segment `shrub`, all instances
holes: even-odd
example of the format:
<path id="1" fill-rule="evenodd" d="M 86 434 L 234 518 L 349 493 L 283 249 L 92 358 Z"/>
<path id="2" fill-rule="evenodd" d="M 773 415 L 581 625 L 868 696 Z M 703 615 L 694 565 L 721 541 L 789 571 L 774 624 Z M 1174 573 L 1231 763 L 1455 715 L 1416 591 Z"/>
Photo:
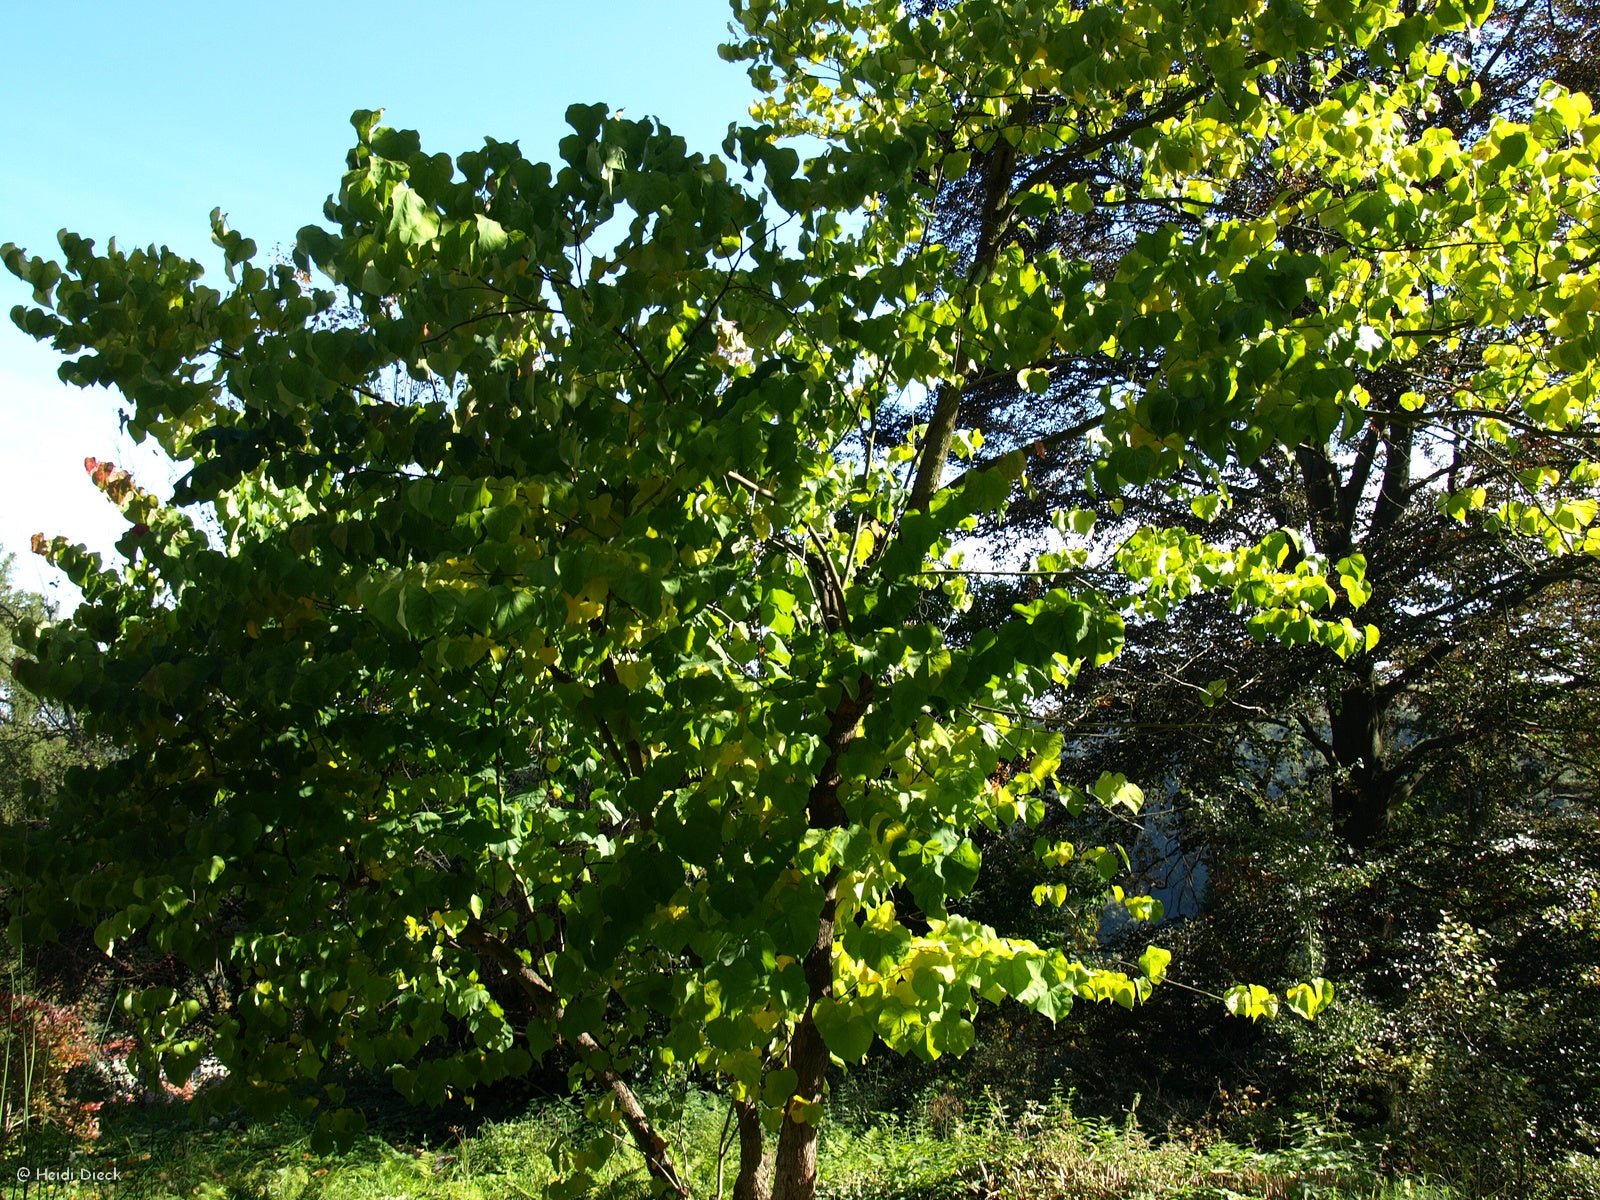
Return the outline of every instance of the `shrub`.
<path id="1" fill-rule="evenodd" d="M 47 1128 L 79 1138 L 97 1137 L 99 1101 L 76 1099 L 68 1085 L 69 1073 L 90 1063 L 94 1053 L 81 1016 L 71 1009 L 15 991 L 0 991 L 0 1145 Z"/>

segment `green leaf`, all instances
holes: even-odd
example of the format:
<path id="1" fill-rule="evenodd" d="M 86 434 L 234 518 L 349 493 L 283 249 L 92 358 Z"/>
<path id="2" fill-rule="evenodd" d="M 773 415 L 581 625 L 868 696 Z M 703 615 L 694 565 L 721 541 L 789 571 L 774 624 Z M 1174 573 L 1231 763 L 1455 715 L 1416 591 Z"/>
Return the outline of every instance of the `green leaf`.
<path id="1" fill-rule="evenodd" d="M 1298 1015 L 1307 1020 L 1312 1020 L 1321 1012 L 1332 1004 L 1334 999 L 1334 987 L 1330 981 L 1319 977 L 1308 981 L 1291 986 L 1286 993 L 1286 998 L 1289 1008 Z"/>
<path id="2" fill-rule="evenodd" d="M 505 248 L 509 242 L 507 232 L 500 223 L 479 213 L 475 218 L 475 238 L 477 250 L 482 254 L 494 254 Z"/>
<path id="3" fill-rule="evenodd" d="M 1143 791 L 1119 772 L 1103 772 L 1091 787 L 1092 794 L 1108 808 L 1124 807 L 1136 815 L 1143 807 L 1145 798 Z"/>
<path id="4" fill-rule="evenodd" d="M 389 230 L 404 246 L 418 246 L 430 243 L 439 235 L 439 221 L 431 206 L 405 183 L 395 185 L 392 202 L 392 216 Z"/>
<path id="5" fill-rule="evenodd" d="M 1161 901 L 1149 896 L 1127 896 L 1123 902 L 1126 910 L 1135 920 L 1146 921 L 1160 921 L 1164 914 L 1164 909 Z"/>
<path id="6" fill-rule="evenodd" d="M 875 1038 L 875 1023 L 871 1017 L 853 1005 L 842 1004 L 829 997 L 822 997 L 815 1005 L 814 1016 L 818 1029 L 831 1052 L 847 1063 L 858 1063 L 864 1059 Z"/>
<path id="7" fill-rule="evenodd" d="M 762 1101 L 770 1107 L 781 1107 L 795 1094 L 798 1084 L 798 1075 L 791 1067 L 781 1067 L 766 1075 L 762 1085 Z"/>
<path id="8" fill-rule="evenodd" d="M 1047 392 L 1049 387 L 1050 377 L 1048 370 L 1036 368 L 1027 368 L 1017 373 L 1017 383 L 1026 391 L 1032 394 L 1041 395 Z"/>
<path id="9" fill-rule="evenodd" d="M 1229 988 L 1224 994 L 1224 1004 L 1230 1014 L 1256 1021 L 1276 1018 L 1279 1008 L 1278 996 L 1258 984 L 1238 984 Z"/>
<path id="10" fill-rule="evenodd" d="M 1145 949 L 1138 960 L 1140 968 L 1146 978 L 1153 983 L 1159 983 L 1164 980 L 1172 957 L 1171 952 L 1153 945 Z"/>

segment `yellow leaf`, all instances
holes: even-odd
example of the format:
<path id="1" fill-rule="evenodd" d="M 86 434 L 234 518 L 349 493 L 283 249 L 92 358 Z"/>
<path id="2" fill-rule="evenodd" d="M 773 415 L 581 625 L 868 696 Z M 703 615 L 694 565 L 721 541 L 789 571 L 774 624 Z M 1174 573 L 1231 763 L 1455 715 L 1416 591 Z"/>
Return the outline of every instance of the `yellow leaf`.
<path id="1" fill-rule="evenodd" d="M 858 566 L 863 564 L 870 558 L 875 546 L 876 538 L 872 528 L 863 528 L 856 542 L 853 554 L 854 561 Z"/>
<path id="2" fill-rule="evenodd" d="M 584 625 L 602 616 L 605 606 L 599 601 L 564 594 L 567 607 L 566 623 L 570 626 Z"/>
<path id="3" fill-rule="evenodd" d="M 637 691 L 649 682 L 651 675 L 651 667 L 648 662 L 633 660 L 619 663 L 616 668 L 618 680 L 630 691 Z"/>

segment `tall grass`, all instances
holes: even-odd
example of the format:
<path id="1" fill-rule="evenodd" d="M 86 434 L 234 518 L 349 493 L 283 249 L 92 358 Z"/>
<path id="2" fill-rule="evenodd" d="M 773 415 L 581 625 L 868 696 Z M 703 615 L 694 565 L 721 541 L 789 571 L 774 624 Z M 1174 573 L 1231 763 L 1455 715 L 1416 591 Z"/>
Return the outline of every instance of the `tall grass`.
<path id="1" fill-rule="evenodd" d="M 23 1006 L 24 991 L 19 953 L 7 961 L 6 986 L 0 992 L 0 1146 L 26 1136 L 33 1113 L 34 1091 L 40 1060 L 39 1030 L 37 1022 L 28 1020 Z"/>

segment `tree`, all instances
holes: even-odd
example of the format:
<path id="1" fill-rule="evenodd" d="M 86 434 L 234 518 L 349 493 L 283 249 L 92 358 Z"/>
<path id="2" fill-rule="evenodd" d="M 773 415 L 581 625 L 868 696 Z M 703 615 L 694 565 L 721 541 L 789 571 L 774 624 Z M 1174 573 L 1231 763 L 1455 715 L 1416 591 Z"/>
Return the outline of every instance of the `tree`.
<path id="1" fill-rule="evenodd" d="M 51 1125 L 79 1134 L 94 1130 L 93 1108 L 67 1099 L 68 1070 L 83 1061 L 88 1041 L 81 1019 L 69 1007 L 42 999 L 74 994 L 83 982 L 83 964 L 94 959 L 80 954 L 42 956 L 38 946 L 26 943 L 8 948 L 0 975 L 0 1144 Z M 71 714 L 41 702 L 13 679 L 14 640 L 21 625 L 45 619 L 52 610 L 46 598 L 16 585 L 12 555 L 0 555 L 0 835 L 10 856 L 44 820 L 66 769 L 89 758 L 91 751 Z M 17 909 L 18 900 L 0 874 L 0 922 Z"/>
<path id="2" fill-rule="evenodd" d="M 45 597 L 15 585 L 13 557 L 0 556 L 0 833 L 9 845 L 22 843 L 26 830 L 41 828 L 70 767 L 92 760 L 98 750 L 87 737 L 71 712 L 44 701 L 18 684 L 13 675 L 13 660 L 18 656 L 17 637 L 22 630 L 50 618 L 54 608 Z M 55 992 L 75 993 L 84 956 L 76 955 L 71 965 L 37 962 L 36 946 L 24 946 L 7 962 L 13 973 L 25 972 L 28 990 L 43 985 Z M 16 899 L 0 879 L 0 919 L 11 912 Z M 20 975 L 3 981 L 12 992 L 24 990 Z M 42 969 L 58 965 L 65 966 L 65 971 Z"/>
<path id="3" fill-rule="evenodd" d="M 11 662 L 15 654 L 14 637 L 21 625 L 46 619 L 51 611 L 45 598 L 14 585 L 12 557 L 0 557 L 0 823 L 8 825 L 37 817 L 42 799 L 50 793 L 68 765 L 82 758 L 87 750 L 70 714 L 46 706 L 12 680 Z"/>
<path id="4" fill-rule="evenodd" d="M 1008 996 L 1052 1018 L 1083 997 L 1137 1004 L 1166 970 L 1158 954 L 1130 977 L 949 913 L 982 869 L 973 834 L 1041 821 L 1048 802 L 1137 804 L 1126 778 L 1077 779 L 1037 706 L 1120 648 L 1125 626 L 1112 599 L 1074 582 L 1071 555 L 1038 560 L 1039 592 L 980 631 L 953 632 L 969 574 L 958 541 L 1027 486 L 1023 451 L 991 456 L 955 426 L 962 386 L 981 369 L 1039 382 L 1053 347 L 1163 346 L 1158 369 L 1111 396 L 1101 486 L 1137 486 L 1192 463 L 1254 459 L 1303 430 L 1360 418 L 1346 368 L 1310 363 L 1298 307 L 1319 287 L 1343 287 L 1343 261 L 1220 224 L 1199 244 L 1151 234 L 1102 287 L 1084 260 L 1029 263 L 991 236 L 966 261 L 928 236 L 939 181 L 1061 135 L 1014 98 L 1075 95 L 1116 128 L 1131 119 L 1151 190 L 1197 205 L 1209 164 L 1273 138 L 1346 169 L 1467 206 L 1353 94 L 1304 124 L 1263 86 L 1277 61 L 1335 57 L 1343 37 L 1309 14 L 1209 21 L 1172 4 L 1096 9 L 984 6 L 974 40 L 939 19 L 800 3 L 740 6 L 752 54 L 799 106 L 769 116 L 833 135 L 853 92 L 852 121 L 806 165 L 767 128 L 731 130 L 722 159 L 698 157 L 662 127 L 576 106 L 555 169 L 493 141 L 452 161 L 365 113 L 330 223 L 301 231 L 293 266 L 260 267 L 250 241 L 216 223 L 232 286 L 204 287 L 198 266 L 166 251 L 120 252 L 64 234 L 61 265 L 6 247 L 6 264 L 35 290 L 18 323 L 70 356 L 63 377 L 120 389 L 129 427 L 193 466 L 169 507 L 107 463 L 92 471 L 130 521 L 119 570 L 61 539 L 37 541 L 86 596 L 71 620 L 32 631 L 18 677 L 129 753 L 77 777 L 36 847 L 35 927 L 93 913 L 107 946 L 136 933 L 194 963 L 225 963 L 236 986 L 213 1040 L 244 1093 L 265 1102 L 342 1100 L 325 1067 L 345 1054 L 425 1100 L 567 1053 L 666 1189 L 687 1190 L 630 1079 L 646 1067 L 690 1066 L 727 1089 L 740 1119 L 740 1195 L 763 1191 L 764 1128 L 777 1130 L 772 1195 L 810 1196 L 828 1063 L 858 1061 L 876 1040 L 932 1057 L 970 1046 L 974 1005 Z M 1360 601 L 1362 564 L 1304 555 L 1281 533 L 1226 547 L 1152 530 L 1124 555 L 1152 596 L 1211 586 L 1252 610 L 1261 632 L 1359 657 L 1372 639 L 1333 598 Z M 1591 125 L 1571 103 L 1485 174 L 1583 203 Z M 156 1065 L 182 1075 L 202 1048 L 195 1000 L 155 988 L 134 999 Z M 1405 98 L 1431 86 L 1410 53 L 1452 18 L 1373 5 L 1357 25 L 1367 53 L 1396 53 Z M 1317 1011 L 1329 995 L 1319 980 L 1276 995 L 1257 985 L 1229 994 L 1237 1012 Z M 802 82 L 789 50 L 818 35 L 849 64 L 834 93 Z M 930 428 L 888 446 L 878 432 L 908 394 L 938 393 Z M 1354 299 L 1320 332 L 1322 352 L 1367 353 Z M 984 82 L 955 103 L 940 100 L 946 62 Z M 1483 280 L 1468 290 L 1486 304 L 1542 301 Z M 1047 182 L 1037 204 L 1080 205 L 1083 193 Z M 1164 97 L 1199 88 L 1207 104 L 1172 115 Z M 1567 258 L 1557 282 L 1582 290 L 1588 263 Z M 362 313 L 358 326 L 325 320 L 343 295 Z M 215 538 L 181 506 L 214 505 Z M 1340 134 L 1346 116 L 1389 151 Z M 947 479 L 952 448 L 971 461 Z"/>
<path id="5" fill-rule="evenodd" d="M 973 354 L 966 375 L 896 418 L 981 426 L 993 445 L 1028 448 L 1033 494 L 989 530 L 1015 559 L 1057 536 L 1051 519 L 1062 510 L 1091 510 L 1120 552 L 1057 560 L 1084 584 L 1123 595 L 1127 611 L 1164 617 L 1130 622 L 1122 656 L 1052 701 L 1051 722 L 1068 734 L 1081 767 L 1136 772 L 1174 797 L 1188 848 L 1209 856 L 1215 906 L 1231 918 L 1212 955 L 1242 973 L 1294 961 L 1343 981 L 1394 979 L 1401 939 L 1425 936 L 1455 883 L 1442 863 L 1479 863 L 1510 822 L 1574 834 L 1593 823 L 1550 807 L 1594 800 L 1578 690 L 1593 688 L 1586 635 L 1567 612 L 1594 575 L 1594 324 L 1587 300 L 1565 307 L 1594 281 L 1594 182 L 1573 177 L 1574 191 L 1511 182 L 1501 166 L 1527 150 L 1555 177 L 1563 168 L 1533 147 L 1593 143 L 1586 133 L 1521 136 L 1589 115 L 1593 60 L 1571 50 L 1595 36 L 1589 5 L 1515 6 L 1438 39 L 1356 40 L 1268 66 L 1229 112 L 1218 106 L 1229 64 L 1213 54 L 1108 103 L 1141 68 L 1084 56 L 1079 88 L 1005 88 L 985 70 L 1004 44 L 1056 71 L 1061 32 L 1007 8 L 979 19 L 969 6 L 923 3 L 902 23 L 860 15 L 808 36 L 796 21 L 757 68 L 775 95 L 768 114 L 831 128 L 830 104 L 855 104 L 839 136 L 869 138 L 890 123 L 953 144 L 962 116 L 986 104 L 1011 104 L 1025 133 L 941 177 L 926 219 L 976 275 L 991 256 L 1052 277 L 1076 264 L 1106 297 L 1129 293 L 1143 308 L 1144 336 L 1047 342 L 1035 363 Z M 1207 540 L 1237 547 L 1279 532 L 1299 555 L 1361 566 L 1344 602 L 1382 632 L 1374 652 L 1339 658 L 1260 636 L 1222 595 L 1146 584 L 1153 567 Z M 1158 446 L 1172 405 L 1225 403 L 1242 423 L 1319 410 L 1306 396 L 1321 385 L 1344 399 L 1281 435 L 1283 449 L 1222 459 L 1192 453 L 1153 484 L 1106 493 L 1103 470 L 1131 445 Z M 1169 181 L 1152 172 L 1151 125 L 1162 134 L 1195 128 L 1212 161 Z M 1276 313 L 1260 312 L 1262 248 L 1307 266 Z M 1240 372 L 1194 367 L 1208 336 L 1247 341 L 1248 356 L 1289 360 Z M 1000 573 L 967 624 L 980 629 L 1039 581 Z M 1144 10 L 1128 18 L 1128 53 L 1183 41 Z M 1296 137 L 1331 119 L 1368 165 Z M 1402 183 L 1377 156 L 1425 155 L 1430 181 Z M 1429 83 L 1397 88 L 1397 49 Z M 1211 255 L 1249 241 L 1232 276 Z M 1250 137 L 1218 133 L 1242 116 L 1256 121 Z M 924 64 L 911 88 L 890 80 L 912 62 Z M 1473 768 L 1517 761 L 1516 779 Z M 985 49 L 963 58 L 959 40 L 976 38 Z"/>
<path id="6" fill-rule="evenodd" d="M 28 858 L 56 888 L 28 891 L 43 922 L 95 913 L 105 947 L 137 934 L 193 964 L 224 963 L 234 995 L 213 1036 L 249 1098 L 299 1100 L 342 1053 L 422 1100 L 522 1071 L 558 1045 L 596 1082 L 663 1186 L 685 1188 L 627 1076 L 643 1064 L 692 1064 L 729 1086 L 741 1112 L 744 1188 L 760 1184 L 762 1117 L 778 1125 L 777 1194 L 809 1190 L 828 1051 L 858 1060 L 875 1038 L 936 1056 L 971 1042 L 966 1012 L 980 993 L 1062 1013 L 1077 995 L 1136 1000 L 1152 986 L 942 914 L 977 874 L 970 827 L 1039 817 L 1058 742 L 1008 716 L 1037 688 L 1115 650 L 1120 624 L 1090 601 L 1055 592 L 982 644 L 947 647 L 935 623 L 910 619 L 952 529 L 1010 494 L 1020 455 L 975 471 L 913 515 L 890 469 L 831 453 L 858 415 L 852 364 L 894 335 L 875 311 L 902 267 L 879 231 L 835 241 L 832 216 L 797 204 L 809 257 L 781 249 L 759 196 L 658 127 L 575 107 L 559 173 L 494 143 L 451 164 L 367 114 L 328 230 L 303 230 L 295 267 L 259 268 L 243 238 L 216 227 L 236 278 L 227 296 L 196 284 L 197 267 L 165 252 L 96 255 L 87 241 L 64 236 L 65 267 L 6 251 L 41 303 L 20 320 L 64 349 L 89 348 L 65 374 L 117 383 L 135 427 L 194 465 L 176 499 L 214 504 L 220 545 L 110 464 L 89 463 L 95 481 L 129 518 L 121 572 L 62 540 L 37 543 L 84 591 L 81 609 L 31 637 L 21 675 L 129 753 L 76 781 Z M 201 1049 L 198 1001 L 166 987 L 136 997 L 155 1066 L 184 1077 Z M 792 195 L 795 157 L 744 131 L 730 145 Z M 339 294 L 306 284 L 313 266 L 361 304 L 361 327 L 325 323 Z M 394 366 L 436 386 L 403 397 L 377 383 Z M 893 892 L 906 889 L 925 918 L 912 930 L 896 918 Z M 1002 757 L 1028 768 L 1006 785 L 990 782 Z M 626 232 L 599 250 L 595 231 L 619 218 Z"/>
<path id="7" fill-rule="evenodd" d="M 1565 552 L 1585 546 L 1594 503 L 1587 313 L 1559 298 L 1564 288 L 1581 290 L 1592 248 L 1589 184 L 1512 204 L 1496 182 L 1505 137 L 1514 155 L 1526 150 L 1510 117 L 1545 127 L 1589 112 L 1589 99 L 1562 90 L 1588 81 L 1569 47 L 1587 36 L 1582 5 L 1568 5 L 1556 30 L 1530 37 L 1530 6 L 1515 7 L 1483 31 L 1415 41 L 1417 26 L 1399 35 L 1431 85 L 1398 89 L 1391 48 L 1339 46 L 1254 76 L 1277 111 L 1234 142 L 1212 133 L 1213 163 L 1183 176 L 1192 196 L 1150 177 L 1151 124 L 1217 119 L 1216 62 L 1207 61 L 1109 109 L 1098 97 L 1033 91 L 1019 120 L 1035 133 L 1026 145 L 979 156 L 964 174 L 946 173 L 928 218 L 980 274 L 982 257 L 1007 253 L 1041 273 L 1083 263 L 1095 287 L 1154 291 L 1143 330 L 1170 327 L 1136 343 L 1113 338 L 1056 346 L 1020 376 L 974 356 L 968 376 L 943 395 L 953 423 L 979 425 L 998 444 L 1033 449 L 1038 496 L 1011 509 L 997 535 L 1026 547 L 1050 536 L 1054 510 L 1095 507 L 1137 558 L 1171 555 L 1172 532 L 1151 540 L 1151 524 L 1235 545 L 1286 529 L 1296 549 L 1360 566 L 1367 620 L 1384 631 L 1384 649 L 1334 664 L 1266 643 L 1255 654 L 1237 648 L 1238 626 L 1221 613 L 1194 621 L 1195 637 L 1174 639 L 1166 625 L 1142 625 L 1116 671 L 1139 686 L 1107 680 L 1134 725 L 1204 720 L 1209 724 L 1286 720 L 1325 765 L 1338 840 L 1357 856 L 1369 848 L 1421 777 L 1494 721 L 1453 719 L 1432 738 L 1397 737 L 1402 723 L 1434 727 L 1419 710 L 1432 665 L 1477 643 L 1500 616 L 1593 569 Z M 1114 443 L 1128 418 L 1148 446 L 1166 431 L 1164 406 L 1200 402 L 1196 375 L 1228 393 L 1240 421 L 1290 408 L 1285 452 L 1186 461 L 1156 486 L 1121 491 L 1114 516 L 1094 474 L 1106 447 L 1082 436 L 1103 426 Z M 1408 192 L 1385 170 L 1353 169 L 1343 151 L 1302 147 L 1276 120 L 1306 131 L 1341 114 L 1358 89 L 1369 112 L 1355 138 L 1376 153 L 1404 145 L 1453 186 L 1432 196 Z M 981 97 L 987 56 L 947 56 L 942 45 L 910 108 L 936 138 L 956 136 L 937 123 Z M 1228 239 L 1257 238 L 1307 269 L 1277 317 L 1260 308 L 1258 255 L 1245 249 L 1233 280 L 1212 278 L 1198 265 Z M 1209 373 L 1173 358 L 1176 339 L 1256 338 L 1256 381 Z M 787 31 L 783 44 L 794 71 L 858 76 L 849 38 Z M 923 5 L 920 23 L 882 33 L 897 48 L 972 34 L 961 6 Z M 1143 563 L 1124 573 L 1108 555 L 1079 573 L 1103 588 L 1142 588 Z M 1346 398 L 1339 420 L 1305 421 L 1312 378 Z M 998 15 L 974 30 L 983 39 L 1015 34 Z M 1519 305 L 1504 280 L 1538 279 Z M 886 50 L 867 59 L 869 72 L 893 58 Z M 1179 248 L 1161 265 L 1162 238 Z M 1543 532 L 1546 548 L 1517 536 Z M 1168 377 L 1153 397 L 1143 382 Z M 1070 204 L 1040 197 L 1066 189 Z"/>

